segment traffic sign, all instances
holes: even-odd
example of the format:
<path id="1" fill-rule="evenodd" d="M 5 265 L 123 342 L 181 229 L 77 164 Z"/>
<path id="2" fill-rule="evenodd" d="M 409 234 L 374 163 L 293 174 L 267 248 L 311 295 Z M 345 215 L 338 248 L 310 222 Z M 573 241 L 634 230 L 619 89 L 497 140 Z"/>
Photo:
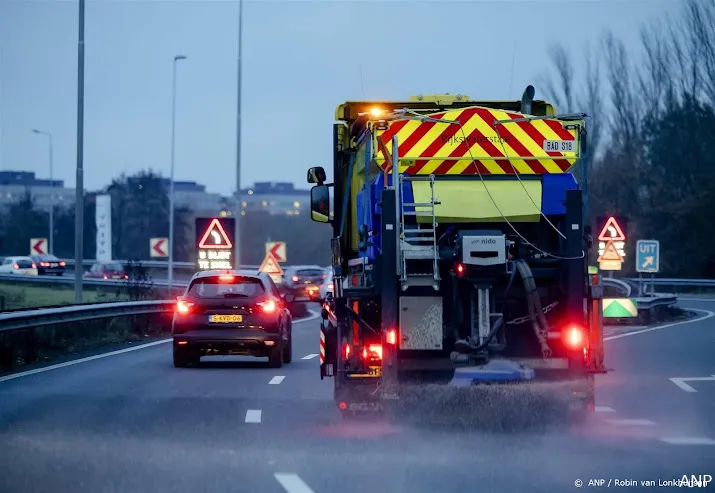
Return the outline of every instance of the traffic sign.
<path id="1" fill-rule="evenodd" d="M 266 254 L 271 253 L 275 258 L 278 262 L 283 263 L 287 262 L 287 248 L 286 243 L 281 241 L 272 242 L 268 241 L 270 242 L 266 242 L 265 247 Z"/>
<path id="2" fill-rule="evenodd" d="M 218 218 L 214 218 L 206 229 L 198 245 L 199 248 L 224 249 L 232 248 L 232 242 L 228 237 Z"/>
<path id="3" fill-rule="evenodd" d="M 602 229 L 598 237 L 598 241 L 625 241 L 626 239 L 624 234 L 615 217 L 611 216 L 607 220 Z"/>
<path id="4" fill-rule="evenodd" d="M 268 252 L 261 265 L 258 271 L 267 273 L 272 278 L 274 282 L 278 284 L 282 281 L 283 271 L 274 255 L 270 252 Z"/>
<path id="5" fill-rule="evenodd" d="M 659 240 L 638 240 L 636 246 L 636 259 L 637 257 L 636 271 L 642 273 L 655 273 L 659 272 Z"/>
<path id="6" fill-rule="evenodd" d="M 168 257 L 169 242 L 168 238 L 150 238 L 150 255 L 152 258 L 161 257 Z"/>
<path id="7" fill-rule="evenodd" d="M 235 233 L 235 218 L 221 217 L 223 218 L 196 218 L 195 222 L 196 232 L 196 243 L 198 251 L 198 268 L 201 270 L 228 270 L 233 269 L 233 240 Z"/>
<path id="8" fill-rule="evenodd" d="M 48 253 L 48 242 L 47 238 L 31 238 L 30 241 L 30 255 L 44 255 Z"/>
<path id="9" fill-rule="evenodd" d="M 599 263 L 599 268 L 602 270 L 621 270 L 623 258 L 617 248 L 614 241 L 608 241 L 605 246 L 601 254 L 597 260 Z"/>
<path id="10" fill-rule="evenodd" d="M 604 298 L 602 301 L 602 316 L 605 318 L 630 318 L 638 316 L 638 311 L 636 303 L 633 299 L 627 298 Z"/>

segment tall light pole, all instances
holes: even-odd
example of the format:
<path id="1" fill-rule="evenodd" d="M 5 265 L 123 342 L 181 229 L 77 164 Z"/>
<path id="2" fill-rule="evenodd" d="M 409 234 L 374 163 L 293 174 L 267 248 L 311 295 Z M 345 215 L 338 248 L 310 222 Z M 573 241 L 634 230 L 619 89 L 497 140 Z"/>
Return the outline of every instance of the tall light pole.
<path id="1" fill-rule="evenodd" d="M 241 265 L 241 230 L 242 208 L 241 185 L 241 110 L 242 88 L 242 52 L 243 44 L 242 40 L 243 28 L 243 0 L 239 0 L 238 10 L 237 73 L 237 90 L 236 123 L 236 189 L 237 211 L 235 222 L 235 255 L 234 266 L 237 270 Z"/>
<path id="2" fill-rule="evenodd" d="M 187 56 L 178 55 L 173 58 L 172 98 L 172 117 L 171 140 L 170 187 L 169 196 L 169 231 L 168 286 L 169 296 L 171 297 L 173 290 L 173 262 L 174 240 L 174 225 L 175 193 L 174 187 L 175 165 L 175 138 L 176 116 L 176 96 L 177 74 L 177 65 L 179 61 L 186 60 Z"/>
<path id="3" fill-rule="evenodd" d="M 75 303 L 81 303 L 83 298 L 83 246 L 84 212 L 83 173 L 84 101 L 84 63 L 85 59 L 84 52 L 85 26 L 85 0 L 79 0 L 78 25 L 78 57 L 77 112 L 76 157 L 77 161 L 76 168 L 75 224 Z"/>
<path id="4" fill-rule="evenodd" d="M 49 149 L 49 170 L 50 186 L 51 190 L 50 197 L 49 225 L 48 248 L 48 253 L 53 255 L 54 237 L 54 209 L 55 205 L 54 186 L 53 163 L 53 137 L 51 133 L 36 129 L 32 129 L 33 133 L 46 136 L 48 137 Z"/>

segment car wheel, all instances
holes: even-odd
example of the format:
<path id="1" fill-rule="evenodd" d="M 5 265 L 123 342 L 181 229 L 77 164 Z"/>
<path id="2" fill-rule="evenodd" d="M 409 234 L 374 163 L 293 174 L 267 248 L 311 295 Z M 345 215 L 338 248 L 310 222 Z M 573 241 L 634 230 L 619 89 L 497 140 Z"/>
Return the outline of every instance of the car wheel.
<path id="1" fill-rule="evenodd" d="M 173 352 L 173 360 L 175 368 L 186 368 L 198 364 L 200 360 L 200 356 L 189 349 L 174 347 Z"/>
<path id="2" fill-rule="evenodd" d="M 283 352 L 281 347 L 277 347 L 272 349 L 269 355 L 269 366 L 272 368 L 281 368 L 283 365 Z"/>
<path id="3" fill-rule="evenodd" d="M 283 364 L 290 364 L 292 361 L 292 333 L 289 337 L 287 344 L 283 349 L 282 354 L 282 360 Z"/>

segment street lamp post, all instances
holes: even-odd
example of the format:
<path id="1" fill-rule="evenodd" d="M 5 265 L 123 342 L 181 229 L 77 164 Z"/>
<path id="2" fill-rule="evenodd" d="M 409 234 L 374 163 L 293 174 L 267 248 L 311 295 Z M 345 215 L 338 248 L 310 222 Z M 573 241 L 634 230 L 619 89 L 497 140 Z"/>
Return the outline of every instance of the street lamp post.
<path id="1" fill-rule="evenodd" d="M 49 149 L 49 163 L 50 193 L 49 229 L 48 244 L 48 253 L 53 255 L 54 239 L 54 209 L 55 205 L 54 188 L 53 161 L 53 137 L 51 133 L 36 129 L 32 129 L 33 133 L 46 136 L 48 137 Z"/>
<path id="2" fill-rule="evenodd" d="M 243 0 L 239 0 L 238 11 L 238 31 L 237 62 L 237 79 L 236 134 L 236 190 L 237 212 L 235 220 L 235 255 L 234 265 L 236 269 L 240 268 L 241 262 L 241 227 L 242 213 L 241 180 L 241 110 L 242 88 L 242 52 L 243 44 L 242 40 L 243 28 Z"/>
<path id="3" fill-rule="evenodd" d="M 76 156 L 75 233 L 75 303 L 81 303 L 83 298 L 83 280 L 84 270 L 83 263 L 84 199 L 83 179 L 84 121 L 84 76 L 85 54 L 84 50 L 85 34 L 85 0 L 79 0 L 78 19 L 78 40 L 77 115 Z"/>
<path id="4" fill-rule="evenodd" d="M 172 118 L 171 141 L 170 185 L 169 198 L 169 231 L 168 286 L 169 296 L 171 297 L 173 290 L 173 261 L 174 243 L 175 189 L 174 185 L 175 167 L 175 138 L 176 116 L 176 96 L 177 74 L 177 65 L 179 61 L 186 60 L 187 56 L 178 55 L 173 58 L 172 98 Z"/>

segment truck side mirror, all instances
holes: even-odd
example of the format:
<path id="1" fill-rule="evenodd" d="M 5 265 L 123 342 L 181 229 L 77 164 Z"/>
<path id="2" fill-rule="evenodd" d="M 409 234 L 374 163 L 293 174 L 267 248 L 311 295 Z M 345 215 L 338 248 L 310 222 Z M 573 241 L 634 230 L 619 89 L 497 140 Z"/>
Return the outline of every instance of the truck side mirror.
<path id="1" fill-rule="evenodd" d="M 327 179 L 326 173 L 323 167 L 311 167 L 308 171 L 307 179 L 308 183 L 321 185 L 328 180 Z"/>
<path id="2" fill-rule="evenodd" d="M 317 185 L 313 187 L 312 186 L 310 195 L 311 199 L 310 201 L 311 209 L 311 219 L 316 222 L 327 223 L 329 222 L 330 210 L 330 202 L 329 187 L 326 185 Z"/>

